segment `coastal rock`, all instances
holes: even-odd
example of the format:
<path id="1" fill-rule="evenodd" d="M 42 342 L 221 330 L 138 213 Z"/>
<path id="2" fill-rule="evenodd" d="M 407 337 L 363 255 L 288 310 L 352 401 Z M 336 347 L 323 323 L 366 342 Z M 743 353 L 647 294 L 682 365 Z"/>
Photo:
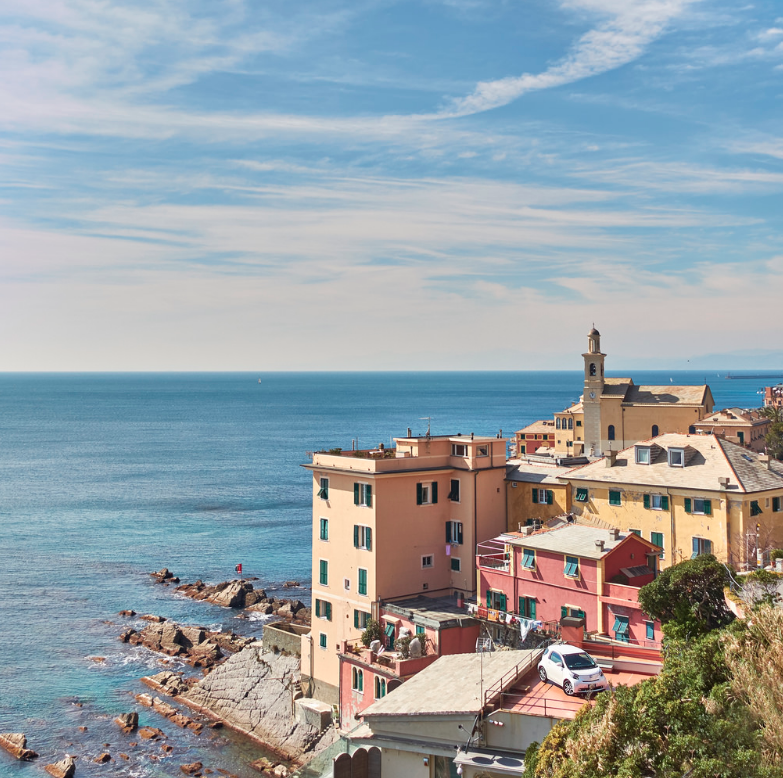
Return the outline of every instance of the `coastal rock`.
<path id="1" fill-rule="evenodd" d="M 125 609 L 127 610 L 122 610 L 117 614 L 124 617 L 132 617 L 136 616 L 136 612 L 135 611 L 130 609 Z"/>
<path id="2" fill-rule="evenodd" d="M 39 756 L 37 753 L 31 749 L 27 748 L 26 736 L 21 733 L 2 733 L 0 736 L 0 746 L 16 758 L 20 760 L 31 760 Z"/>
<path id="3" fill-rule="evenodd" d="M 188 597 L 198 600 L 205 600 L 221 606 L 241 609 L 257 603 L 266 597 L 266 592 L 254 589 L 253 584 L 243 579 L 236 579 L 231 581 L 224 582 L 214 585 L 208 585 L 199 580 L 192 584 L 187 584 L 177 587 L 176 591 Z"/>
<path id="4" fill-rule="evenodd" d="M 296 687 L 300 679 L 299 658 L 280 654 L 264 653 L 261 644 L 254 643 L 231 657 L 202 680 L 183 696 L 183 700 L 210 712 L 230 725 L 253 736 L 277 751 L 290 757 L 297 757 L 317 747 L 320 741 L 333 737 L 333 729 L 324 734 L 314 727 L 293 719 L 291 689 Z"/>
<path id="5" fill-rule="evenodd" d="M 155 623 L 162 623 L 166 622 L 166 618 L 158 615 L 150 614 L 145 614 L 138 617 L 142 620 Z"/>
<path id="6" fill-rule="evenodd" d="M 136 701 L 142 705 L 146 707 L 152 707 L 153 701 L 151 696 L 147 694 L 142 693 L 135 696 Z"/>
<path id="7" fill-rule="evenodd" d="M 72 778 L 75 773 L 75 758 L 71 756 L 66 756 L 64 759 L 52 764 L 46 765 L 44 770 L 55 778 Z"/>
<path id="8" fill-rule="evenodd" d="M 283 587 L 286 588 L 296 588 L 300 587 L 300 582 L 295 580 L 291 580 L 283 583 Z"/>
<path id="9" fill-rule="evenodd" d="M 131 732 L 135 731 L 138 725 L 138 712 L 131 712 L 118 715 L 114 720 L 116 724 L 120 727 L 123 733 L 128 734 Z"/>
<path id="10" fill-rule="evenodd" d="M 111 755 L 107 752 L 104 752 L 93 760 L 94 763 L 103 764 L 110 762 L 112 759 Z"/>
<path id="11" fill-rule="evenodd" d="M 190 688 L 188 683 L 178 674 L 171 671 L 163 671 L 155 675 L 142 679 L 146 684 L 171 696 L 176 696 L 186 691 Z M 152 706 L 152 699 L 148 706 Z"/>
<path id="12" fill-rule="evenodd" d="M 251 612 L 255 612 L 267 615 L 274 612 L 274 608 L 272 604 L 268 602 L 263 602 L 250 606 L 247 610 Z"/>
<path id="13" fill-rule="evenodd" d="M 179 583 L 181 580 L 172 573 L 166 567 L 157 572 L 150 573 L 150 576 L 154 579 L 156 583 Z"/>
<path id="14" fill-rule="evenodd" d="M 203 765 L 201 762 L 196 762 L 188 764 L 180 765 L 180 770 L 187 775 L 194 775 L 203 769 Z"/>
<path id="15" fill-rule="evenodd" d="M 143 739 L 148 740 L 155 740 L 159 738 L 166 737 L 162 730 L 152 727 L 141 727 L 138 731 L 139 736 Z"/>

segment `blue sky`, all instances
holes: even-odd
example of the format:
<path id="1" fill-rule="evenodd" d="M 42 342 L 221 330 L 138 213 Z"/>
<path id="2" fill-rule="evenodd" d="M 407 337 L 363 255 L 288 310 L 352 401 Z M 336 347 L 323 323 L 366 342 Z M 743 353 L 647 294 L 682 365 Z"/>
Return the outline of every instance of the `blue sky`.
<path id="1" fill-rule="evenodd" d="M 211 1 L 28 0 L 0 5 L 0 332 L 3 370 L 531 369 L 578 367 L 586 332 L 595 320 L 614 365 L 683 365 L 687 359 L 726 353 L 726 369 L 752 348 L 760 367 L 781 368 L 780 325 L 783 275 L 783 5 L 773 1 L 744 4 L 706 0 L 427 0 Z"/>

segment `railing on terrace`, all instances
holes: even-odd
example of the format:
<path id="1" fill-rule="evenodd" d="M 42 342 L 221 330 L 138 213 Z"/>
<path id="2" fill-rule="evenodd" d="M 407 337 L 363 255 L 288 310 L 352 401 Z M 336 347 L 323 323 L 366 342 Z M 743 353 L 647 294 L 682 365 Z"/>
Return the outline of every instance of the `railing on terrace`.
<path id="1" fill-rule="evenodd" d="M 628 642 L 622 641 L 614 641 L 609 638 L 605 639 L 595 639 L 599 636 L 592 636 L 584 640 L 583 647 L 587 653 L 601 655 L 613 660 L 622 658 L 656 660 L 661 658 L 661 643 L 653 640 L 637 640 L 629 638 Z"/>
<path id="2" fill-rule="evenodd" d="M 490 700 L 500 695 L 505 687 L 506 688 L 528 672 L 532 667 L 534 663 L 537 663 L 543 651 L 536 651 L 527 655 L 525 659 L 520 662 L 502 676 L 484 692 L 483 705 L 488 705 Z"/>
<path id="3" fill-rule="evenodd" d="M 531 697 L 525 692 L 512 690 L 500 694 L 499 707 L 504 710 L 509 710 L 517 713 L 557 718 L 563 718 L 575 716 L 578 711 L 586 704 L 592 704 L 592 700 L 587 698 L 564 700 L 552 700 L 545 697 Z"/>
<path id="4" fill-rule="evenodd" d="M 603 583 L 603 596 L 617 599 L 621 599 L 629 601 L 638 602 L 638 597 L 639 587 L 609 582 Z"/>
<path id="5" fill-rule="evenodd" d="M 504 572 L 508 572 L 510 567 L 508 554 L 497 554 L 493 555 L 479 556 L 479 567 L 499 570 Z"/>

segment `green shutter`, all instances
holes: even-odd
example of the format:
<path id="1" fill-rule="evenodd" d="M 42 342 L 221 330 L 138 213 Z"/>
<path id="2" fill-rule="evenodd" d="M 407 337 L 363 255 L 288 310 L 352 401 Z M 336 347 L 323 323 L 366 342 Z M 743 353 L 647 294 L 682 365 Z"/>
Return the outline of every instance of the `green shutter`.
<path id="1" fill-rule="evenodd" d="M 450 543 L 452 540 L 452 521 L 447 521 L 445 525 L 446 531 L 446 543 Z"/>
<path id="2" fill-rule="evenodd" d="M 500 594 L 499 609 L 505 612 L 507 609 L 506 605 L 507 603 L 506 595 L 503 593 Z"/>
<path id="3" fill-rule="evenodd" d="M 358 548 L 359 544 L 359 527 L 358 525 L 354 525 L 354 546 Z"/>
<path id="4" fill-rule="evenodd" d="M 566 606 L 561 606 L 561 618 L 563 617 L 567 617 L 568 615 L 568 610 Z"/>
<path id="5" fill-rule="evenodd" d="M 491 608 L 492 598 L 492 594 L 490 590 L 487 590 L 486 597 L 486 604 L 487 608 Z"/>
<path id="6" fill-rule="evenodd" d="M 358 629 L 360 625 L 359 622 L 359 611 L 355 609 L 354 610 L 354 627 Z"/>
<path id="7" fill-rule="evenodd" d="M 553 491 L 549 490 L 548 489 L 546 493 L 547 502 L 548 506 L 553 504 Z"/>
<path id="8" fill-rule="evenodd" d="M 321 602 L 318 598 L 315 601 L 315 613 L 316 617 L 320 617 L 321 613 Z"/>
<path id="9" fill-rule="evenodd" d="M 532 502 L 535 504 L 539 503 L 538 502 L 538 490 L 537 488 L 533 488 L 532 495 Z"/>
<path id="10" fill-rule="evenodd" d="M 669 510 L 669 500 L 668 496 L 662 496 L 661 501 L 661 505 L 663 510 Z"/>
<path id="11" fill-rule="evenodd" d="M 327 620 L 331 621 L 332 619 L 332 604 L 329 602 L 324 602 L 325 608 L 325 615 Z"/>
<path id="12" fill-rule="evenodd" d="M 773 512 L 779 512 L 781 509 L 781 498 L 779 497 L 773 497 L 772 500 L 772 508 Z"/>
<path id="13" fill-rule="evenodd" d="M 366 507 L 372 507 L 372 485 L 366 485 L 365 489 L 366 499 Z"/>
<path id="14" fill-rule="evenodd" d="M 423 501 L 423 487 L 422 483 L 416 483 L 416 505 L 422 505 Z"/>
<path id="15" fill-rule="evenodd" d="M 643 497 L 643 505 L 645 509 L 650 509 L 651 501 L 650 495 L 648 494 L 644 494 Z"/>
<path id="16" fill-rule="evenodd" d="M 528 617 L 532 620 L 536 620 L 536 600 L 533 598 L 528 598 L 527 603 L 528 601 Z"/>
<path id="17" fill-rule="evenodd" d="M 365 529 L 365 533 L 366 549 L 368 550 L 372 550 L 372 530 L 369 526 Z"/>
<path id="18" fill-rule="evenodd" d="M 354 504 L 358 506 L 360 502 L 359 492 L 360 490 L 360 486 L 358 483 L 354 483 Z"/>
<path id="19" fill-rule="evenodd" d="M 463 545 L 463 526 L 462 522 L 457 522 L 457 537 L 456 539 L 458 544 Z"/>
<path id="20" fill-rule="evenodd" d="M 609 491 L 609 504 L 612 506 L 621 506 L 621 493 L 618 491 Z"/>
<path id="21" fill-rule="evenodd" d="M 321 585 L 328 585 L 328 562 L 325 560 L 320 560 L 320 581 Z"/>
<path id="22" fill-rule="evenodd" d="M 431 487 L 431 491 L 432 497 L 431 502 L 436 505 L 438 501 L 438 486 L 437 482 L 432 482 Z"/>
<path id="23" fill-rule="evenodd" d="M 703 511 L 704 515 L 711 515 L 711 502 L 708 498 L 703 501 Z"/>
<path id="24" fill-rule="evenodd" d="M 518 597 L 518 612 L 521 617 L 526 617 L 526 598 L 522 597 Z"/>
<path id="25" fill-rule="evenodd" d="M 686 513 L 691 513 L 692 511 L 692 503 L 691 498 L 686 497 L 684 500 L 684 508 Z"/>

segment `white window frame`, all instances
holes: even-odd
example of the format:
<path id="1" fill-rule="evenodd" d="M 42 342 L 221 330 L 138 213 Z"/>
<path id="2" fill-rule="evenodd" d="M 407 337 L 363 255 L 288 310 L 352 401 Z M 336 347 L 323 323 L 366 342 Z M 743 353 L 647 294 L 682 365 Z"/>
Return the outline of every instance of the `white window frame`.
<path id="1" fill-rule="evenodd" d="M 642 447 L 636 446 L 636 463 L 638 464 L 649 465 L 651 462 L 651 449 L 648 447 Z"/>
<path id="2" fill-rule="evenodd" d="M 434 566 L 434 555 L 430 554 L 421 556 L 421 569 L 432 569 Z M 425 560 L 429 560 L 429 564 L 425 564 Z"/>
<path id="3" fill-rule="evenodd" d="M 367 500 L 367 491 L 369 487 L 370 491 L 372 486 L 369 482 L 358 482 L 359 488 L 359 502 L 357 507 L 368 507 Z"/>
<path id="4" fill-rule="evenodd" d="M 541 489 L 537 489 L 538 495 L 538 504 L 542 504 L 547 505 L 547 489 Z"/>
<path id="5" fill-rule="evenodd" d="M 328 635 L 325 633 L 319 633 L 319 648 L 322 650 L 328 650 Z M 322 640 L 322 638 L 326 638 L 326 640 Z"/>
<path id="6" fill-rule="evenodd" d="M 489 444 L 482 444 L 477 446 L 476 445 L 476 450 L 475 457 L 485 457 L 489 456 Z"/>
<path id="7" fill-rule="evenodd" d="M 372 528 L 366 525 L 356 525 L 358 529 L 358 545 L 355 547 L 362 550 L 368 550 L 367 541 L 367 530 L 369 529 L 372 537 Z"/>
<path id="8" fill-rule="evenodd" d="M 650 494 L 650 505 L 651 509 L 656 510 L 663 510 L 662 504 L 663 500 L 663 495 L 657 494 Z"/>
<path id="9" fill-rule="evenodd" d="M 705 499 L 703 498 L 692 498 L 692 506 L 691 513 L 697 515 L 705 515 L 704 511 L 704 507 Z M 701 501 L 701 510 L 697 509 L 697 503 Z"/>
<path id="10" fill-rule="evenodd" d="M 685 463 L 685 450 L 682 448 L 668 448 L 668 465 L 671 467 L 684 467 Z M 672 454 L 677 454 L 680 458 L 680 462 L 678 463 L 673 462 Z"/>
<path id="11" fill-rule="evenodd" d="M 319 517 L 319 540 L 323 542 L 329 542 L 329 521 L 328 517 Z M 322 537 L 323 526 L 322 522 L 326 521 L 326 532 L 327 536 L 326 538 Z"/>
<path id="12" fill-rule="evenodd" d="M 427 505 L 431 504 L 432 486 L 432 482 L 421 483 L 421 505 Z"/>
<path id="13" fill-rule="evenodd" d="M 451 450 L 451 455 L 457 457 L 468 457 L 468 447 L 466 444 L 462 444 L 452 443 Z"/>
<path id="14" fill-rule="evenodd" d="M 454 538 L 458 538 L 461 533 L 464 532 L 464 527 L 462 522 L 454 520 L 450 520 L 448 522 L 451 526 L 451 544 L 462 545 Z"/>
<path id="15" fill-rule="evenodd" d="M 325 480 L 326 484 L 327 497 L 320 497 L 321 500 L 328 501 L 328 497 L 330 486 L 330 479 L 327 477 L 319 476 L 319 493 L 323 487 L 323 483 Z"/>

